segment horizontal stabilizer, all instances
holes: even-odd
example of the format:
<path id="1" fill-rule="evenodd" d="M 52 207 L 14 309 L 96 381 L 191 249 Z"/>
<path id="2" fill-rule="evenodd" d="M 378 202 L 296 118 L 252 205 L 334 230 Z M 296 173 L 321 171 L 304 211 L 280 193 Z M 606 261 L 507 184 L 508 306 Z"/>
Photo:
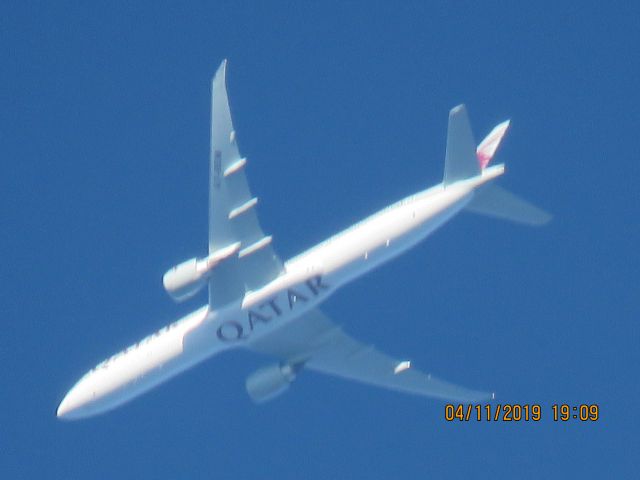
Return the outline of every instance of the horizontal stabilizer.
<path id="1" fill-rule="evenodd" d="M 465 106 L 459 105 L 451 110 L 449 116 L 444 177 L 443 182 L 445 186 L 453 183 L 457 181 L 477 176 L 480 172 L 476 151 L 476 147 Z"/>
<path id="2" fill-rule="evenodd" d="M 545 224 L 551 220 L 551 215 L 508 191 L 496 185 L 491 184 L 477 191 L 471 202 L 467 205 L 466 209 L 471 212 L 490 216 L 523 224 L 534 226 L 539 226 Z"/>

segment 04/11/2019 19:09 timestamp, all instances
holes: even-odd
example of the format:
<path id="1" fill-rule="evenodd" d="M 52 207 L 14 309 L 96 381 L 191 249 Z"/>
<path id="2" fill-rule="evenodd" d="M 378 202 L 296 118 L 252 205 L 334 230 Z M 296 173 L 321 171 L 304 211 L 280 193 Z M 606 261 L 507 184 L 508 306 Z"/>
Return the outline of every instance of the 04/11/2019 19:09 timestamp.
<path id="1" fill-rule="evenodd" d="M 528 421 L 537 422 L 544 418 L 543 407 L 539 404 L 446 404 L 445 409 L 445 420 L 449 421 L 508 422 Z M 594 422 L 600 419 L 598 404 L 581 404 L 577 405 L 563 404 L 554 404 L 549 407 L 552 421 L 566 422 L 571 420 L 582 422 Z"/>

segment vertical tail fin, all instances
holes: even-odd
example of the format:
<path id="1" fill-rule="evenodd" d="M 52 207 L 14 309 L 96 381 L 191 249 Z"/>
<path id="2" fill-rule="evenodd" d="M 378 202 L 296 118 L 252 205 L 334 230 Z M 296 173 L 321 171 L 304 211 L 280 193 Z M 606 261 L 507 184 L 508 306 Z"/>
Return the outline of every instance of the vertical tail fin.
<path id="1" fill-rule="evenodd" d="M 443 183 L 446 186 L 455 182 L 480 175 L 489 164 L 496 152 L 510 124 L 508 120 L 497 125 L 482 141 L 476 148 L 466 110 L 464 105 L 459 105 L 450 111 L 449 116 L 444 178 Z M 479 188 L 466 208 L 469 211 L 529 225 L 543 225 L 551 220 L 551 215 L 517 196 L 493 184 L 488 184 Z"/>
<path id="2" fill-rule="evenodd" d="M 510 120 L 501 123 L 494 128 L 482 141 L 478 146 L 476 152 L 479 165 L 482 170 L 487 167 L 493 157 L 503 138 L 510 124 Z"/>
<path id="3" fill-rule="evenodd" d="M 454 182 L 477 176 L 480 172 L 480 168 L 476 152 L 476 146 L 471 128 L 469 122 L 465 106 L 461 104 L 455 107 L 450 111 L 449 116 L 444 177 L 443 182 L 445 186 Z"/>

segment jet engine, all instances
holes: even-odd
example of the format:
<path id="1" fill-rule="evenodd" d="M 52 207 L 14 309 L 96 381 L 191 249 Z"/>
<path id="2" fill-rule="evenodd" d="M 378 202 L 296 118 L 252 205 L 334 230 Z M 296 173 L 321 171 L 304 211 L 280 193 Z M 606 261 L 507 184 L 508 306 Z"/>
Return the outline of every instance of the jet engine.
<path id="1" fill-rule="evenodd" d="M 247 378 L 245 386 L 248 393 L 252 400 L 256 403 L 263 403 L 273 399 L 286 391 L 295 378 L 297 373 L 302 365 L 280 364 L 277 364 L 262 368 L 253 373 Z"/>
<path id="2" fill-rule="evenodd" d="M 215 251 L 207 257 L 202 259 L 192 258 L 173 267 L 164 274 L 163 279 L 164 288 L 175 301 L 180 302 L 184 301 L 194 296 L 204 287 L 211 272 L 219 263 L 235 254 L 240 248 L 239 242 Z"/>
<path id="3" fill-rule="evenodd" d="M 163 284 L 165 289 L 174 300 L 181 302 L 186 300 L 192 297 L 202 289 L 206 283 L 207 272 L 206 268 L 202 268 L 202 261 L 196 258 L 192 258 L 173 267 L 164 274 L 163 279 Z"/>

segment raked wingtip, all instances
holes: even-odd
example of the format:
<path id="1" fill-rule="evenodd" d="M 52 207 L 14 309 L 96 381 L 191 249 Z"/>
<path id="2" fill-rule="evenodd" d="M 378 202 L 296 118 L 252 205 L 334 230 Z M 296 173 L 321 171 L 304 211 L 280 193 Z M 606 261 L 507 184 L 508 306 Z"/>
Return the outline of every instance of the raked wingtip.
<path id="1" fill-rule="evenodd" d="M 221 77 L 224 81 L 224 79 L 226 75 L 226 67 L 228 59 L 224 58 L 226 59 L 223 59 L 215 73 L 212 81 L 215 82 L 217 78 Z"/>

